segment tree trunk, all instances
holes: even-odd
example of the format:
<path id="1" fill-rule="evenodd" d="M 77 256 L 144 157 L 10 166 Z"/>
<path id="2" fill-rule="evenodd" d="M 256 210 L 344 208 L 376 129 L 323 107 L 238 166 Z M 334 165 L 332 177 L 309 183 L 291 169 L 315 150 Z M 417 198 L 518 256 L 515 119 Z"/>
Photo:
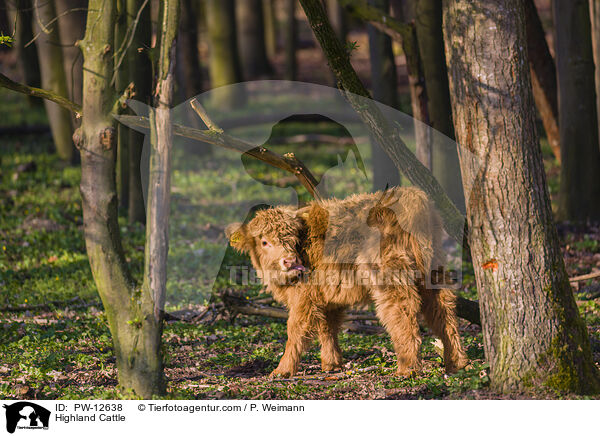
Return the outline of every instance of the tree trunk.
<path id="1" fill-rule="evenodd" d="M 235 12 L 235 0 L 206 0 L 207 25 L 210 44 L 209 70 L 212 89 L 242 81 L 241 68 L 239 60 L 236 31 Z M 242 95 L 227 88 L 217 91 L 213 91 L 214 105 L 225 108 L 234 108 L 243 103 L 239 99 Z"/>
<path id="2" fill-rule="evenodd" d="M 36 41 L 42 76 L 42 87 L 64 97 L 68 95 L 59 28 L 56 22 L 50 23 L 57 16 L 54 7 L 54 2 L 39 2 L 35 10 L 34 27 L 39 36 Z M 71 162 L 74 156 L 74 147 L 72 139 L 73 133 L 71 114 L 65 109 L 60 107 L 54 103 L 44 100 L 45 105 L 57 153 L 61 159 Z"/>
<path id="3" fill-rule="evenodd" d="M 545 37 L 545 33 L 533 0 L 525 0 L 527 43 L 530 67 L 533 95 L 545 129 L 548 141 L 556 158 L 560 163 L 560 132 L 559 134 L 556 68 Z"/>
<path id="4" fill-rule="evenodd" d="M 278 43 L 278 24 L 275 4 L 275 0 L 263 0 L 263 5 L 265 29 L 265 42 L 267 57 L 269 59 L 274 59 L 277 53 Z"/>
<path id="5" fill-rule="evenodd" d="M 415 21 L 418 44 L 423 73 L 427 90 L 427 104 L 430 126 L 447 137 L 454 139 L 454 132 L 452 122 L 452 110 L 450 100 L 442 27 L 442 0 L 416 0 Z M 432 172 L 450 197 L 460 209 L 464 211 L 464 199 L 457 148 L 454 142 L 442 140 L 435 134 L 432 140 L 432 151 L 431 156 Z"/>
<path id="6" fill-rule="evenodd" d="M 146 5 L 141 14 L 126 60 L 128 62 L 129 80 L 135 84 L 135 99 L 149 105 L 152 86 L 152 65 L 146 48 L 150 47 L 152 32 L 150 17 L 150 5 Z M 145 135 L 133 129 L 129 129 L 129 184 L 128 223 L 142 222 L 146 220 L 140 168 Z M 144 0 L 127 0 L 128 26 L 132 27 L 134 18 L 144 3 Z"/>
<path id="7" fill-rule="evenodd" d="M 34 17 L 31 0 L 16 0 L 14 4 L 14 9 L 11 8 L 9 16 L 10 24 L 17 27 L 13 29 L 15 36 L 15 43 L 17 51 L 17 58 L 19 59 L 23 73 L 24 80 L 27 85 L 40 88 L 41 84 L 41 75 L 39 62 L 35 44 L 25 45 L 33 39 L 33 23 Z M 40 107 L 44 105 L 44 101 L 36 97 L 28 96 L 28 103 L 30 107 Z M 7 2 L 9 8 L 11 3 Z"/>
<path id="8" fill-rule="evenodd" d="M 157 43 L 159 50 L 155 65 L 156 77 L 154 101 L 156 106 L 150 111 L 151 143 L 148 195 L 148 211 L 147 216 L 144 278 L 142 296 L 142 305 L 149 326 L 148 345 L 153 354 L 160 356 L 161 339 L 166 289 L 168 245 L 168 234 L 170 207 L 172 131 L 170 106 L 173 99 L 174 67 L 176 48 L 175 40 L 179 24 L 179 0 L 164 0 L 159 17 Z M 159 358 L 155 363 L 156 367 L 154 372 L 162 377 L 162 363 Z"/>
<path id="9" fill-rule="evenodd" d="M 446 52 L 457 141 L 478 157 L 481 168 L 469 159 L 461 159 L 462 177 L 475 179 L 471 196 L 467 201 L 467 214 L 471 252 L 479 293 L 485 354 L 490 364 L 492 387 L 503 392 L 545 386 L 565 392 L 591 393 L 600 391 L 600 376 L 592 358 L 586 327 L 578 313 L 564 265 L 554 224 L 536 129 L 526 47 L 524 11 L 522 0 L 483 0 L 475 4 L 468 0 L 449 0 L 444 9 Z"/>
<path id="10" fill-rule="evenodd" d="M 79 0 L 56 0 L 56 12 L 59 17 L 58 21 L 64 61 L 64 65 L 69 99 L 80 105 L 82 101 L 83 59 L 80 51 L 76 45 L 78 41 L 84 37 L 86 21 L 86 14 L 87 2 Z"/>
<path id="11" fill-rule="evenodd" d="M 184 96 L 183 100 L 187 100 L 198 95 L 202 90 L 202 71 L 200 65 L 198 46 L 198 42 L 197 15 L 192 0 L 181 0 L 181 30 L 179 34 L 177 46 L 178 58 L 182 72 L 183 80 L 182 87 Z"/>
<path id="12" fill-rule="evenodd" d="M 369 51 L 372 91 L 374 99 L 388 106 L 398 109 L 397 81 L 395 60 L 392 48 L 391 38 L 373 26 L 368 24 Z M 400 186 L 400 175 L 397 169 L 384 150 L 375 141 L 371 141 L 373 168 L 373 190 L 382 190 L 389 186 Z M 389 0 L 369 0 L 370 5 L 387 12 L 389 8 Z"/>
<path id="13" fill-rule="evenodd" d="M 243 75 L 246 80 L 262 78 L 272 73 L 272 68 L 266 54 L 266 50 L 264 32 L 264 18 L 262 4 L 262 0 L 242 0 L 236 2 L 237 23 L 239 31 L 238 38 L 239 53 L 241 57 Z"/>
<path id="14" fill-rule="evenodd" d="M 297 79 L 297 62 L 296 55 L 298 43 L 298 26 L 295 14 L 296 8 L 296 0 L 285 0 L 286 18 L 285 45 L 285 78 L 292 81 Z"/>
<path id="15" fill-rule="evenodd" d="M 556 30 L 556 50 L 559 97 L 559 119 L 561 154 L 561 174 L 560 181 L 558 219 L 574 221 L 600 220 L 600 150 L 598 140 L 598 121 L 596 109 L 593 56 L 592 52 L 589 10 L 587 0 L 572 0 L 570 1 L 555 1 L 553 5 Z"/>
<path id="16" fill-rule="evenodd" d="M 116 179 L 119 208 L 126 212 L 129 202 L 129 129 L 124 125 L 120 123 L 117 126 L 117 146 Z M 114 47 L 118 50 L 122 50 L 126 47 L 128 35 L 128 21 L 126 4 L 126 0 L 116 0 L 117 14 L 115 29 L 115 38 Z M 122 95 L 129 84 L 129 64 L 118 55 L 114 57 L 115 67 L 115 87 L 117 95 Z"/>
<path id="17" fill-rule="evenodd" d="M 334 30 L 336 35 L 341 42 L 345 44 L 347 39 L 348 29 L 347 17 L 344 10 L 340 5 L 337 0 L 325 0 L 326 7 L 329 20 Z"/>
<path id="18" fill-rule="evenodd" d="M 592 42 L 594 65 L 596 66 L 595 71 L 596 103 L 598 116 L 600 117 L 600 0 L 589 0 L 591 28 Z M 600 121 L 599 124 L 599 129 L 600 127 Z"/>
<path id="19" fill-rule="evenodd" d="M 117 97 L 110 83 L 114 68 L 114 25 L 116 17 L 115 3 L 103 0 L 89 0 L 86 34 L 80 45 L 84 55 L 83 100 L 83 111 L 82 124 L 74 136 L 81 153 L 82 176 L 80 189 L 82 197 L 85 241 L 93 276 L 105 309 L 113 341 L 120 387 L 130 390 L 147 399 L 164 392 L 164 379 L 160 354 L 156 344 L 161 329 L 155 320 L 151 296 L 134 284 L 129 274 L 122 249 L 117 216 L 117 199 L 114 173 L 117 144 L 115 122 L 111 112 Z"/>

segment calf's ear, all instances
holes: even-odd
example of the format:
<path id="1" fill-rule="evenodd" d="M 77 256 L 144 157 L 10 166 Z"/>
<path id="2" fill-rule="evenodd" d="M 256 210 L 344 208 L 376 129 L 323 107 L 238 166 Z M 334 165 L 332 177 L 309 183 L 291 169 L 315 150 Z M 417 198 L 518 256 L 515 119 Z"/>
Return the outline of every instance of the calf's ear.
<path id="1" fill-rule="evenodd" d="M 226 227 L 225 232 L 226 236 L 229 240 L 231 246 L 239 251 L 244 253 L 248 252 L 249 248 L 248 243 L 249 242 L 247 232 L 246 226 L 241 223 L 232 223 Z"/>

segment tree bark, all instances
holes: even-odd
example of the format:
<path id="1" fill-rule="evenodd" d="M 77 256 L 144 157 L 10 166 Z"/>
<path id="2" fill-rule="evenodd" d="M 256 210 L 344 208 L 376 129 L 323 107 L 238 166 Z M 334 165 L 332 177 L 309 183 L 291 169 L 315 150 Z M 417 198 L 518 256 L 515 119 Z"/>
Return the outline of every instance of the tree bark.
<path id="1" fill-rule="evenodd" d="M 471 252 L 479 293 L 485 354 L 490 364 L 492 388 L 503 392 L 545 386 L 564 392 L 592 393 L 600 391 L 600 376 L 592 358 L 586 327 L 579 315 L 569 284 L 552 215 L 542 159 L 536 131 L 526 46 L 524 10 L 522 0 L 484 0 L 476 3 L 466 0 L 449 0 L 444 7 L 444 25 L 448 70 L 455 128 L 458 141 L 478 157 L 482 168 L 461 157 L 462 176 L 475 179 L 471 196 L 467 201 L 467 214 Z"/>
<path id="2" fill-rule="evenodd" d="M 390 37 L 371 25 L 368 25 L 369 50 L 372 91 L 374 99 L 388 106 L 398 109 L 397 81 L 395 60 L 392 48 L 392 42 Z M 401 181 L 399 172 L 384 150 L 375 141 L 371 141 L 373 168 L 373 190 L 382 190 L 389 186 L 399 186 Z M 389 8 L 389 0 L 370 0 L 370 5 L 387 12 Z"/>
<path id="3" fill-rule="evenodd" d="M 75 134 L 74 138 L 81 152 L 82 177 L 81 188 L 86 246 L 93 276 L 105 309 L 114 345 L 120 386 L 146 399 L 164 392 L 164 379 L 160 354 L 156 344 L 161 329 L 155 320 L 151 296 L 135 285 L 128 271 L 122 249 L 117 216 L 117 199 L 115 181 L 116 136 L 115 121 L 111 113 L 116 101 L 116 95 L 110 82 L 114 69 L 114 36 L 116 13 L 115 3 L 102 0 L 90 0 L 85 37 L 80 44 L 84 57 L 84 85 L 82 125 Z"/>
<path id="4" fill-rule="evenodd" d="M 207 25 L 210 44 L 209 66 L 211 85 L 213 89 L 242 81 L 241 66 L 240 66 L 236 32 L 235 11 L 235 0 L 206 0 Z M 225 108 L 234 108 L 244 103 L 240 101 L 241 95 L 227 88 L 214 92 L 215 105 Z"/>
<path id="5" fill-rule="evenodd" d="M 147 49 L 151 44 L 152 30 L 150 18 L 150 5 L 146 4 L 140 15 L 139 22 L 126 58 L 128 63 L 129 79 L 135 86 L 135 99 L 149 105 L 152 86 L 152 67 Z M 140 165 L 145 135 L 133 129 L 129 129 L 129 173 L 129 190 L 128 219 L 129 223 L 146 222 Z M 144 4 L 144 0 L 127 0 L 128 27 L 132 26 L 136 16 Z"/>
<path id="6" fill-rule="evenodd" d="M 427 90 L 427 106 L 430 126 L 447 137 L 454 140 L 454 132 L 452 122 L 452 110 L 450 100 L 442 27 L 442 0 L 416 0 L 415 15 L 416 33 L 423 73 Z M 455 204 L 464 211 L 464 199 L 457 148 L 454 142 L 442 140 L 440 136 L 434 135 L 432 142 L 431 162 L 432 166 L 432 172 Z"/>
<path id="7" fill-rule="evenodd" d="M 533 0 L 525 0 L 527 43 L 530 67 L 533 95 L 544 126 L 549 144 L 558 162 L 560 162 L 560 136 L 558 120 L 558 108 L 556 68 L 545 37 L 545 33 Z"/>
<path id="8" fill-rule="evenodd" d="M 285 79 L 293 81 L 297 79 L 297 62 L 296 55 L 298 43 L 298 25 L 295 14 L 296 8 L 296 0 L 285 0 L 286 20 L 285 43 Z"/>
<path id="9" fill-rule="evenodd" d="M 561 174 L 560 181 L 558 219 L 574 221 L 600 220 L 600 151 L 598 139 L 598 120 L 596 106 L 594 76 L 594 66 L 592 50 L 588 0 L 555 1 L 553 5 L 556 30 L 556 50 L 559 97 L 559 120 L 561 151 Z"/>
<path id="10" fill-rule="evenodd" d="M 34 27 L 39 36 L 36 41 L 42 76 L 42 87 L 64 97 L 68 95 L 59 28 L 56 22 L 50 23 L 56 16 L 54 2 L 39 2 L 34 12 Z M 70 162 L 74 158 L 73 131 L 71 116 L 68 111 L 45 99 L 45 105 L 57 153 L 60 158 Z"/>
<path id="11" fill-rule="evenodd" d="M 241 57 L 242 70 L 245 80 L 250 80 L 267 77 L 272 73 L 272 68 L 266 54 L 266 50 L 264 30 L 264 20 L 262 0 L 242 0 L 236 2 L 237 24 L 239 30 L 238 35 L 238 39 L 239 53 Z"/>

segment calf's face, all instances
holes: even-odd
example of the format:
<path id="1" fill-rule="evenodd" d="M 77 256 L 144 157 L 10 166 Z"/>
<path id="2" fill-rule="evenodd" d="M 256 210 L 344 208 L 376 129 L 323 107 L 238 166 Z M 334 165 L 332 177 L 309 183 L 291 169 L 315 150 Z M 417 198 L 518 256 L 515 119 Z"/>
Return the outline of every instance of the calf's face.
<path id="1" fill-rule="evenodd" d="M 259 211 L 253 219 L 246 224 L 235 223 L 228 226 L 226 230 L 226 234 L 232 246 L 239 251 L 249 254 L 253 265 L 265 285 L 284 285 L 294 283 L 305 270 L 305 266 L 302 264 L 300 252 L 301 234 L 304 226 L 304 222 L 297 212 L 289 208 L 279 207 Z"/>

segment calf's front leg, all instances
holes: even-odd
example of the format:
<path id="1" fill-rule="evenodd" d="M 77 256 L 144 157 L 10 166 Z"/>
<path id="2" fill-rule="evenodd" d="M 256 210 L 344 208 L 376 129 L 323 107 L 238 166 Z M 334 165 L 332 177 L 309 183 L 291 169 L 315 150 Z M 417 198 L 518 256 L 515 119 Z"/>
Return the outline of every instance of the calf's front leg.
<path id="1" fill-rule="evenodd" d="M 287 323 L 287 340 L 284 354 L 277 367 L 271 374 L 272 377 L 286 377 L 293 376 L 297 371 L 301 355 L 310 340 L 315 328 L 314 323 L 315 318 L 314 315 L 315 308 L 309 303 L 305 301 L 300 301 L 290 305 L 289 310 L 289 315 Z"/>

